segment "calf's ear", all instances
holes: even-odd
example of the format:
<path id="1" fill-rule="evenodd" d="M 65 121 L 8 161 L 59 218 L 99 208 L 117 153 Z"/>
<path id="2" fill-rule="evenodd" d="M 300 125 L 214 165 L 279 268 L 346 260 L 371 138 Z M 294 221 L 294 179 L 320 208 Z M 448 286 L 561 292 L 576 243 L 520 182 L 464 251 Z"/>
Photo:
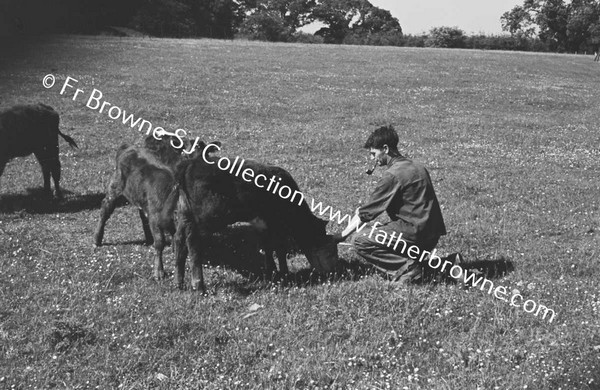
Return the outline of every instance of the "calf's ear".
<path id="1" fill-rule="evenodd" d="M 207 151 L 207 153 L 215 153 L 219 151 L 221 146 L 222 145 L 220 141 L 214 141 L 209 144 L 211 145 L 217 145 L 215 146 L 210 146 Z M 203 146 L 206 147 L 206 145 Z"/>

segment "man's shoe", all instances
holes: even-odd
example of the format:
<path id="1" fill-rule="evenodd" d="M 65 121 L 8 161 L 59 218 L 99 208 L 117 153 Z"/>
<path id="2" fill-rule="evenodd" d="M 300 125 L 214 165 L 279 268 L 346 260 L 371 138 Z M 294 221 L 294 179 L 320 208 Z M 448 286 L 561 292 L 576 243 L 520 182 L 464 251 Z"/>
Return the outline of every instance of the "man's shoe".
<path id="1" fill-rule="evenodd" d="M 447 257 L 449 261 L 452 261 L 453 265 L 460 266 L 462 269 L 462 267 L 464 263 L 464 258 L 462 254 L 457 252 L 452 254 Z"/>
<path id="2" fill-rule="evenodd" d="M 454 253 L 444 257 L 443 261 L 444 260 L 452 263 L 452 267 L 451 267 L 444 272 L 446 280 L 449 280 L 460 285 L 464 285 L 464 273 L 467 271 L 463 268 L 464 262 L 464 258 L 461 253 Z M 460 275 L 458 277 L 454 277 L 450 271 L 453 266 L 459 266 L 461 269 Z"/>

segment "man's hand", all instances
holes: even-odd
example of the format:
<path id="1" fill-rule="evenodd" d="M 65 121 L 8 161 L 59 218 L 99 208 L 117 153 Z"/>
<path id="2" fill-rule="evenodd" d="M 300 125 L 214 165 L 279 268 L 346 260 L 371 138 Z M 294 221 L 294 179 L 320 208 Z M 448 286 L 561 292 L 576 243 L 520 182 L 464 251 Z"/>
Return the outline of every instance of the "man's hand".
<path id="1" fill-rule="evenodd" d="M 359 217 L 359 209 L 357 208 L 355 213 L 351 220 L 350 221 L 346 229 L 345 228 L 341 234 L 341 236 L 344 240 L 353 233 L 354 233 L 361 222 L 360 218 Z"/>
<path id="2" fill-rule="evenodd" d="M 339 243 L 345 241 L 346 237 L 343 237 L 341 233 L 336 233 L 332 235 L 332 239 L 335 243 Z"/>

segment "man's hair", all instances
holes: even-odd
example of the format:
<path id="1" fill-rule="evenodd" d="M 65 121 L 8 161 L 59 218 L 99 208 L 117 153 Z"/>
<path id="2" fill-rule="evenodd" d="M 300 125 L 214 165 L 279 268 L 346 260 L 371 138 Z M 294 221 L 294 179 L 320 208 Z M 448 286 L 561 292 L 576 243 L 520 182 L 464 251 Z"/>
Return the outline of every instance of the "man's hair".
<path id="1" fill-rule="evenodd" d="M 394 151 L 398 151 L 397 147 L 399 142 L 399 137 L 392 125 L 387 126 L 383 126 L 373 131 L 369 137 L 364 145 L 365 150 L 366 149 L 374 148 L 378 149 L 382 149 L 384 145 L 388 145 L 389 149 Z"/>

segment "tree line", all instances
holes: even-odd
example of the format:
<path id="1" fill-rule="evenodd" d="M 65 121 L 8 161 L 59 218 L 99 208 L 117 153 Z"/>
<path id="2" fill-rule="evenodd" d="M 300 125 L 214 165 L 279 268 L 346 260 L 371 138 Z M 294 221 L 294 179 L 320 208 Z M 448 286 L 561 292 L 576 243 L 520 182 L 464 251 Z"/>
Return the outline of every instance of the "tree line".
<path id="1" fill-rule="evenodd" d="M 204 37 L 226 39 L 240 38 L 284 42 L 324 43 L 432 47 L 571 52 L 595 52 L 600 44 L 600 0 L 524 0 L 522 5 L 516 6 L 499 17 L 503 30 L 511 35 L 468 35 L 457 27 L 437 27 L 424 34 L 416 35 L 403 34 L 399 21 L 388 11 L 372 5 L 368 0 L 102 0 L 57 0 L 50 2 L 43 0 L 0 0 L 0 14 L 4 14 L 4 23 L 12 23 L 17 30 L 27 32 L 33 29 L 58 32 L 95 34 L 110 26 L 126 26 L 156 37 Z M 302 33 L 301 27 L 317 21 L 323 26 L 313 34 Z M 29 17 L 34 11 L 44 16 L 37 19 Z"/>
<path id="2" fill-rule="evenodd" d="M 502 28 L 515 36 L 526 39 L 535 37 L 541 41 L 549 51 L 564 52 L 570 52 L 597 51 L 600 44 L 600 2 L 596 0 L 524 0 L 523 4 L 515 7 L 511 10 L 504 13 L 501 17 Z"/>

